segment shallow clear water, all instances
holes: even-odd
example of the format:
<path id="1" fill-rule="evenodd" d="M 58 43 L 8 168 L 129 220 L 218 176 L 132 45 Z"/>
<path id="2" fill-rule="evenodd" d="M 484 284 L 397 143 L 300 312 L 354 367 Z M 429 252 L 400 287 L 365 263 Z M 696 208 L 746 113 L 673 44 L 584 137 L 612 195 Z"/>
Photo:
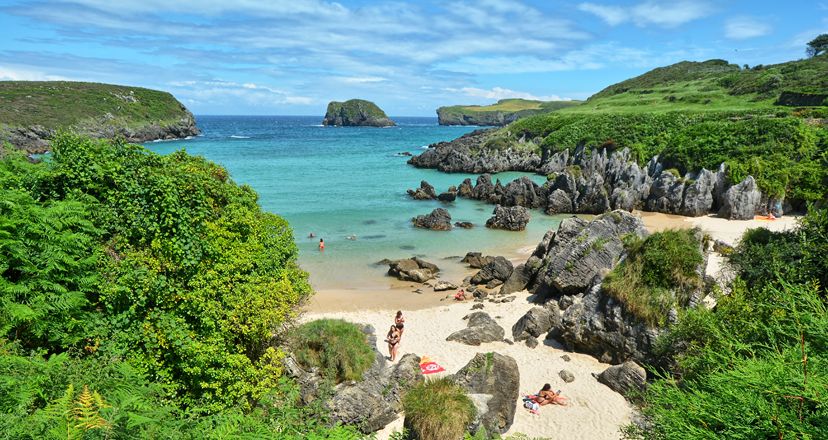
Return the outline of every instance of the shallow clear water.
<path id="1" fill-rule="evenodd" d="M 462 199 L 448 205 L 435 201 L 414 201 L 406 193 L 406 189 L 417 187 L 424 178 L 440 192 L 475 175 L 446 173 L 415 168 L 406 164 L 407 157 L 396 155 L 401 152 L 421 153 L 429 143 L 456 138 L 476 127 L 439 127 L 436 118 L 395 118 L 399 126 L 389 128 L 353 127 L 321 127 L 319 117 L 259 116 L 201 116 L 196 119 L 204 135 L 188 140 L 147 143 L 149 149 L 164 154 L 184 148 L 191 154 L 203 156 L 226 167 L 236 182 L 250 185 L 259 193 L 261 208 L 285 217 L 292 225 L 300 253 L 300 263 L 311 275 L 311 281 L 316 288 L 379 288 L 388 285 L 382 278 L 382 269 L 372 265 L 375 261 L 421 255 L 436 260 L 474 250 L 496 252 L 536 244 L 547 230 L 556 226 L 560 219 L 534 210 L 527 231 L 519 232 L 489 230 L 483 226 L 494 206 Z M 412 228 L 410 218 L 441 206 L 447 208 L 455 221 L 471 221 L 477 226 L 471 230 L 433 231 Z M 317 251 L 318 239 L 306 238 L 311 231 L 327 243 L 324 253 Z M 495 176 L 505 183 L 521 175 L 517 173 L 502 173 Z M 539 183 L 545 179 L 541 176 L 533 176 Z M 356 240 L 346 239 L 355 234 Z"/>

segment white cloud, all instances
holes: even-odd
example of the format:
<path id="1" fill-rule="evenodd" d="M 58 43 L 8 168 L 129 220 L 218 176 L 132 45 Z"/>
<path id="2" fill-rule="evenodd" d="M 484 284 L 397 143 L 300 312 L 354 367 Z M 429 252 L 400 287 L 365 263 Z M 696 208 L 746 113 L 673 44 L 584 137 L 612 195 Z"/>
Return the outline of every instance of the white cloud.
<path id="1" fill-rule="evenodd" d="M 517 91 L 500 87 L 494 87 L 490 89 L 485 89 L 469 87 L 461 88 L 447 88 L 444 90 L 454 93 L 461 93 L 467 96 L 480 98 L 484 98 L 490 100 L 497 100 L 511 98 L 519 98 L 532 100 L 549 101 L 570 101 L 572 98 L 563 98 L 557 95 L 547 95 L 539 96 L 526 92 Z"/>
<path id="2" fill-rule="evenodd" d="M 169 82 L 168 84 L 175 90 L 175 95 L 180 97 L 187 102 L 200 103 L 240 100 L 251 106 L 258 107 L 266 107 L 283 104 L 292 105 L 310 105 L 317 101 L 310 97 L 294 95 L 286 91 L 265 85 L 253 83 L 239 83 L 231 81 L 215 80 L 198 81 L 194 80 Z"/>
<path id="3" fill-rule="evenodd" d="M 11 81 L 45 81 L 66 80 L 70 79 L 62 76 L 48 74 L 41 71 L 25 68 L 6 66 L 0 65 L 0 80 Z"/>
<path id="4" fill-rule="evenodd" d="M 578 6 L 579 10 L 596 15 L 611 26 L 616 26 L 626 22 L 631 22 L 640 27 L 654 25 L 666 28 L 672 28 L 706 16 L 712 14 L 712 8 L 705 2 L 697 0 L 681 0 L 664 4 L 654 1 L 646 1 L 628 8 L 617 6 L 604 5 L 593 3 L 582 3 Z"/>
<path id="5" fill-rule="evenodd" d="M 387 81 L 387 78 L 380 77 L 376 76 L 357 76 L 353 77 L 341 77 L 339 78 L 342 82 L 350 84 L 357 84 L 376 83 L 380 82 Z"/>
<path id="6" fill-rule="evenodd" d="M 771 32 L 771 27 L 767 24 L 748 17 L 741 17 L 728 20 L 725 25 L 725 37 L 732 39 L 748 39 L 766 35 Z"/>

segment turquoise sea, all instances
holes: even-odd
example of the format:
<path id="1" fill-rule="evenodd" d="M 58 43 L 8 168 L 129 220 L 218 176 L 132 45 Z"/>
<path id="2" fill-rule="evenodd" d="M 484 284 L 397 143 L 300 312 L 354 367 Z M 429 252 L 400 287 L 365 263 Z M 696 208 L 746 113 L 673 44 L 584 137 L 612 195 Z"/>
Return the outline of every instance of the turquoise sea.
<path id="1" fill-rule="evenodd" d="M 455 138 L 477 127 L 439 127 L 436 118 L 398 117 L 398 127 L 384 128 L 356 127 L 324 127 L 320 125 L 321 117 L 293 116 L 202 116 L 196 118 L 203 135 L 187 140 L 146 143 L 151 150 L 165 154 L 184 148 L 189 154 L 200 155 L 227 168 L 236 182 L 250 185 L 258 192 L 262 208 L 286 218 L 292 226 L 300 254 L 300 265 L 311 274 L 311 281 L 315 288 L 378 289 L 388 286 L 383 274 L 386 269 L 373 265 L 375 261 L 421 255 L 438 262 L 446 257 L 463 255 L 470 250 L 488 251 L 492 254 L 535 245 L 547 230 L 556 226 L 560 219 L 534 210 L 527 230 L 522 232 L 495 231 L 483 227 L 494 206 L 461 199 L 446 205 L 436 201 L 414 201 L 406 193 L 406 189 L 417 187 L 424 178 L 440 192 L 475 175 L 442 173 L 434 170 L 418 169 L 406 164 L 407 157 L 398 155 L 402 152 L 420 153 L 427 144 Z M 469 230 L 456 228 L 447 232 L 413 229 L 410 218 L 441 206 L 446 207 L 454 220 L 472 221 L 477 227 Z M 308 239 L 311 232 L 326 240 L 325 252 L 317 251 L 318 238 Z M 507 183 L 522 173 L 502 173 L 494 176 Z M 540 183 L 544 176 L 533 176 Z"/>

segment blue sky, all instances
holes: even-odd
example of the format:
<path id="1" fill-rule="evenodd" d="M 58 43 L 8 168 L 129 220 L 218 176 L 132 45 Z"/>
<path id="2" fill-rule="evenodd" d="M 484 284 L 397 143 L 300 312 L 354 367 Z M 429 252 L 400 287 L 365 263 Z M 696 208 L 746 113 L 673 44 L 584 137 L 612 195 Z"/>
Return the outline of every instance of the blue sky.
<path id="1" fill-rule="evenodd" d="M 659 66 L 681 61 L 721 58 L 740 64 L 770 64 L 804 57 L 805 43 L 818 34 L 828 32 L 828 0 L 757 1 L 657 0 L 523 1 L 489 0 L 395 1 L 209 0 L 87 0 L 31 1 L 0 0 L 0 79 L 32 80 L 65 79 L 134 85 L 170 91 L 196 114 L 264 114 L 323 115 L 327 101 L 358 97 L 375 101 L 391 115 L 432 115 L 440 105 L 489 103 L 501 98 L 583 99 L 611 84 Z"/>

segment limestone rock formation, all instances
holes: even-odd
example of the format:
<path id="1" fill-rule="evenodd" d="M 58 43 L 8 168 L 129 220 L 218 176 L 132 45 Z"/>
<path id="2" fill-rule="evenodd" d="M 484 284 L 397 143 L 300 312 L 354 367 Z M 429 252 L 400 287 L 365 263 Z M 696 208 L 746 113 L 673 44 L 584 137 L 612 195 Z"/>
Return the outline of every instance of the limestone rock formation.
<path id="1" fill-rule="evenodd" d="M 493 211 L 493 215 L 486 223 L 486 227 L 497 229 L 502 229 L 514 231 L 519 231 L 524 230 L 530 219 L 529 213 L 527 209 L 521 206 L 504 207 L 498 204 Z"/>
<path id="2" fill-rule="evenodd" d="M 333 101 L 328 104 L 326 114 L 322 123 L 327 126 L 362 126 L 383 127 L 396 125 L 377 105 L 369 101 L 358 99 L 352 99 L 344 102 L 339 102 Z"/>
<path id="3" fill-rule="evenodd" d="M 413 218 L 412 221 L 415 227 L 443 231 L 452 229 L 451 217 L 448 211 L 443 208 L 437 208 L 427 215 L 421 215 Z"/>
<path id="4" fill-rule="evenodd" d="M 478 397 L 485 402 L 485 410 L 480 412 L 469 428 L 472 433 L 477 432 L 480 426 L 485 427 L 488 433 L 497 434 L 505 433 L 513 423 L 519 392 L 520 382 L 519 369 L 516 361 L 509 356 L 491 353 L 477 353 L 473 359 L 456 373 L 453 378 L 456 383 L 467 390 L 468 394 L 474 399 Z"/>
<path id="5" fill-rule="evenodd" d="M 601 383 L 606 385 L 615 391 L 623 395 L 627 396 L 632 392 L 639 392 L 644 390 L 646 386 L 646 372 L 644 368 L 631 360 L 622 364 L 611 366 L 598 375 L 597 379 Z"/>
<path id="6" fill-rule="evenodd" d="M 407 194 L 416 200 L 429 200 L 437 198 L 436 192 L 433 186 L 428 183 L 428 182 L 424 180 L 420 182 L 420 187 L 415 190 L 411 189 L 407 189 Z"/>
<path id="7" fill-rule="evenodd" d="M 406 281 L 411 281 L 423 283 L 434 278 L 439 271 L 438 267 L 432 263 L 423 260 L 417 257 L 409 259 L 394 260 L 388 263 L 389 266 L 388 275 L 396 277 L 401 280 Z"/>
<path id="8" fill-rule="evenodd" d="M 470 345 L 479 345 L 482 343 L 500 341 L 504 338 L 505 332 L 501 326 L 485 312 L 474 312 L 468 316 L 467 328 L 455 332 L 449 335 L 446 339 L 448 341 L 455 341 Z"/>

